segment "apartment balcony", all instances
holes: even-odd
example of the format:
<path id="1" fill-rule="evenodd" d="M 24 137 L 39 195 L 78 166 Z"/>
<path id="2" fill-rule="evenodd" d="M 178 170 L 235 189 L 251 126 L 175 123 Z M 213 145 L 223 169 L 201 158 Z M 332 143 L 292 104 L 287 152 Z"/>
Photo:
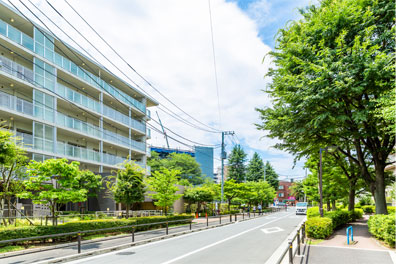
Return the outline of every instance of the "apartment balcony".
<path id="1" fill-rule="evenodd" d="M 119 164 L 123 163 L 126 158 L 106 153 L 102 153 L 102 162 L 101 159 L 101 153 L 94 150 L 76 146 L 62 142 L 57 141 L 56 146 L 56 151 L 54 151 L 54 142 L 46 139 L 35 137 L 29 134 L 18 132 L 17 131 L 16 136 L 20 138 L 25 148 L 33 152 L 35 151 L 42 151 L 47 152 L 59 157 L 65 157 L 74 160 L 79 160 L 91 163 L 105 164 L 110 166 L 119 167 Z"/>
<path id="2" fill-rule="evenodd" d="M 123 147 L 133 148 L 143 152 L 145 152 L 146 148 L 145 143 L 136 141 L 123 136 L 108 130 L 102 129 L 98 127 L 83 121 L 64 115 L 63 113 L 57 112 L 56 115 L 55 125 L 57 126 L 75 130 L 87 136 L 93 136 L 119 145 Z M 33 103 L 27 101 L 0 91 L 0 107 L 4 108 L 24 114 L 32 117 L 36 117 L 35 113 L 46 113 L 46 109 L 42 107 L 38 106 L 33 106 Z M 47 116 L 53 115 L 53 112 L 44 115 Z M 48 121 L 51 118 L 44 118 Z"/>
<path id="3" fill-rule="evenodd" d="M 0 34 L 6 37 L 20 45 L 21 45 L 26 48 L 33 52 L 34 52 L 34 39 L 29 36 L 10 25 L 0 19 Z"/>
<path id="4" fill-rule="evenodd" d="M 96 113 L 100 113 L 100 102 L 97 101 L 83 94 L 77 92 L 65 86 L 58 83 L 56 90 L 56 93 L 62 98 L 73 102 L 77 104 L 93 111 Z M 33 71 L 19 64 L 12 61 L 4 56 L 0 56 L 0 70 L 5 72 L 11 75 L 35 85 L 34 78 L 33 79 L 34 74 Z M 110 119 L 115 120 L 144 134 L 146 131 L 146 125 L 128 116 L 105 105 L 103 105 L 103 115 Z"/>

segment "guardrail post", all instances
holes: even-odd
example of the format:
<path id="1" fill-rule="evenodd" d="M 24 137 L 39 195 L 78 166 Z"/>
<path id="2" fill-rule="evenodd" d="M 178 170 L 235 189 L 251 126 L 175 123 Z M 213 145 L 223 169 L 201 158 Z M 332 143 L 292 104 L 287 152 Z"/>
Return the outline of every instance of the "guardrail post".
<path id="1" fill-rule="evenodd" d="M 288 243 L 289 243 L 289 251 L 288 249 L 289 253 L 289 264 L 293 264 L 293 251 L 292 253 L 293 249 L 292 240 L 290 239 Z"/>
<path id="2" fill-rule="evenodd" d="M 166 235 L 168 235 L 168 222 L 166 222 Z"/>
<path id="3" fill-rule="evenodd" d="M 221 213 L 219 216 L 219 222 L 221 225 Z"/>
<path id="4" fill-rule="evenodd" d="M 300 255 L 300 231 L 298 231 L 297 236 L 297 254 Z"/>
<path id="5" fill-rule="evenodd" d="M 232 214 L 230 214 L 230 222 L 232 222 Z"/>
<path id="6" fill-rule="evenodd" d="M 302 228 L 302 242 L 304 245 L 305 241 L 305 223 L 303 223 Z"/>
<path id="7" fill-rule="evenodd" d="M 255 211 L 254 213 L 254 218 L 255 216 Z"/>
<path id="8" fill-rule="evenodd" d="M 132 242 L 136 241 L 135 240 L 135 227 L 132 227 Z"/>
<path id="9" fill-rule="evenodd" d="M 244 211 L 242 214 L 243 218 L 244 221 Z"/>
<path id="10" fill-rule="evenodd" d="M 208 226 L 208 215 L 206 215 L 206 226 Z"/>
<path id="11" fill-rule="evenodd" d="M 191 231 L 192 229 L 192 219 L 189 224 L 190 228 Z"/>
<path id="12" fill-rule="evenodd" d="M 235 214 L 235 223 L 237 220 L 237 214 Z"/>
<path id="13" fill-rule="evenodd" d="M 42 227 L 43 223 L 43 217 L 41 215 L 40 220 L 40 224 Z"/>
<path id="14" fill-rule="evenodd" d="M 77 236 L 78 248 L 78 252 L 80 255 L 81 251 L 81 233 L 78 233 Z"/>

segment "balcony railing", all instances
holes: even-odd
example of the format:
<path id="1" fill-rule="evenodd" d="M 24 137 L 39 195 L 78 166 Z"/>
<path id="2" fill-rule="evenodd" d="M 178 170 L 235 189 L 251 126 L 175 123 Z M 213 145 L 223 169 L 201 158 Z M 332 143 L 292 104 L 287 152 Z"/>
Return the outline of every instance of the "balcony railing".
<path id="1" fill-rule="evenodd" d="M 67 71 L 89 83 L 95 87 L 99 88 L 104 90 L 118 99 L 124 102 L 129 105 L 133 105 L 142 112 L 145 113 L 146 109 L 145 105 L 122 91 L 110 85 L 101 79 L 97 76 L 81 68 L 71 61 L 66 58 L 55 52 L 50 56 L 44 57 Z M 11 40 L 17 43 L 34 52 L 34 40 L 29 36 L 5 22 L 2 20 L 0 20 L 0 33 Z"/>
<path id="2" fill-rule="evenodd" d="M 34 43 L 33 38 L 20 31 L 2 20 L 0 20 L 0 34 L 19 44 L 32 51 L 34 51 Z"/>
<path id="3" fill-rule="evenodd" d="M 32 103 L 27 101 L 3 92 L 0 92 L 0 107 L 2 107 L 22 113 L 28 115 L 33 116 L 33 105 Z"/>
<path id="4" fill-rule="evenodd" d="M 5 72 L 18 78 L 28 82 L 34 84 L 34 76 L 33 71 L 9 59 L 3 56 L 0 56 L 0 70 Z"/>

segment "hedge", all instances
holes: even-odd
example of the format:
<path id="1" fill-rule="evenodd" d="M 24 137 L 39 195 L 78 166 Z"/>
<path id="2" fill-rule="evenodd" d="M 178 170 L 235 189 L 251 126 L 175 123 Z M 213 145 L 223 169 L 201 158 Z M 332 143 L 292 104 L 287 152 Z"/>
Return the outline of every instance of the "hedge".
<path id="1" fill-rule="evenodd" d="M 124 219 L 106 219 L 68 222 L 57 226 L 30 226 L 10 228 L 0 230 L 0 240 L 7 240 L 14 239 L 57 234 L 74 232 L 86 230 L 92 230 L 110 228 L 114 228 L 137 224 L 141 224 L 167 221 L 186 219 L 192 219 L 192 215 L 179 215 L 177 216 L 160 216 L 144 217 Z M 101 231 L 89 233 L 83 233 L 82 236 L 89 236 L 95 234 L 114 233 L 128 230 L 120 228 L 109 231 Z M 136 229 L 137 231 L 146 230 L 162 226 L 159 224 L 157 225 L 143 226 Z M 60 241 L 67 239 L 68 238 L 62 237 L 53 239 Z"/>
<path id="2" fill-rule="evenodd" d="M 383 240 L 391 246 L 393 247 L 395 244 L 395 235 L 396 237 L 395 229 L 395 225 L 396 223 L 395 218 L 395 214 L 392 214 L 388 215 L 373 215 L 369 217 L 368 224 L 369 232 L 373 235 L 379 239 Z"/>
<path id="3" fill-rule="evenodd" d="M 332 234 L 333 230 L 333 226 L 332 221 L 330 218 L 326 217 L 310 217 L 305 223 L 305 230 L 308 237 L 319 239 L 323 239 L 326 238 Z"/>
<path id="4" fill-rule="evenodd" d="M 375 206 L 371 205 L 364 205 L 366 206 L 362 206 L 362 208 L 365 214 L 370 214 L 375 213 Z"/>

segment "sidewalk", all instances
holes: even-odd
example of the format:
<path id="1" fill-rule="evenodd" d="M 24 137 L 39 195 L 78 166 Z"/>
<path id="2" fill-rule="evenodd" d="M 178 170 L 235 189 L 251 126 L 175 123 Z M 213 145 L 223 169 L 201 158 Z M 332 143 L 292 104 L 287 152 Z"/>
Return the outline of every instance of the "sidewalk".
<path id="1" fill-rule="evenodd" d="M 391 264 L 396 263 L 392 259 L 395 254 L 394 250 L 388 248 L 382 245 L 369 233 L 367 224 L 368 216 L 365 216 L 361 219 L 337 230 L 331 237 L 315 245 L 306 245 L 303 252 L 304 256 L 303 258 L 296 258 L 294 263 L 305 264 L 339 264 L 343 263 L 360 264 Z M 347 245 L 346 227 L 353 226 L 354 244 L 350 239 L 350 245 Z"/>

